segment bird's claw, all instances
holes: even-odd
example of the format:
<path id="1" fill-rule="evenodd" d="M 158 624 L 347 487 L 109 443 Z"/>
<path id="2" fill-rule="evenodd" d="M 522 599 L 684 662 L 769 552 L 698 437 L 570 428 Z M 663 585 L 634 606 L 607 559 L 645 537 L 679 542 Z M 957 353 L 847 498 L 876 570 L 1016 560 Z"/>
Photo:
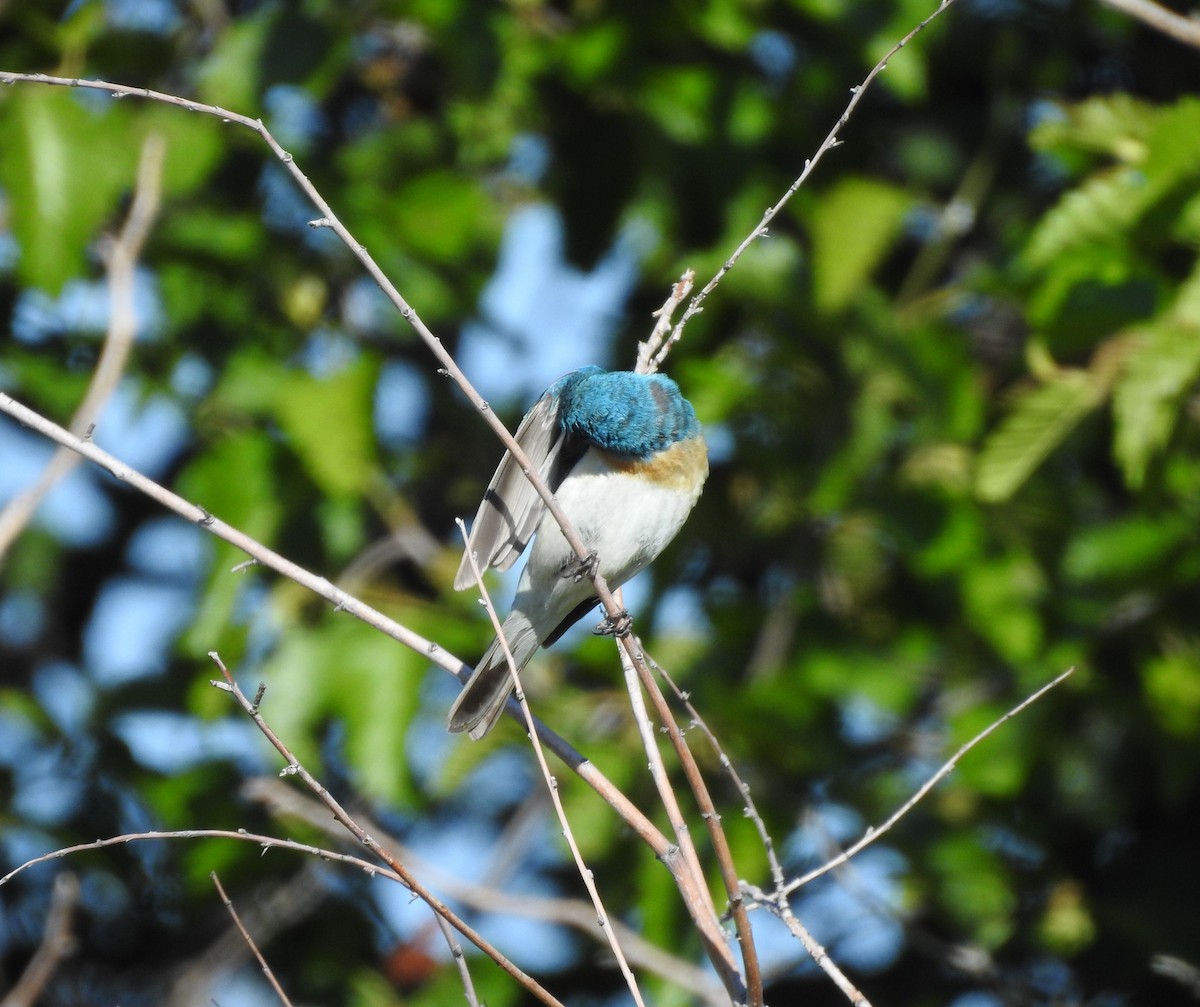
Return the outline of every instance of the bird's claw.
<path id="1" fill-rule="evenodd" d="M 624 638 L 630 634 L 632 627 L 632 619 L 628 611 L 623 610 L 615 616 L 608 616 L 595 627 L 594 634 L 601 636 L 611 636 L 617 638 Z"/>
<path id="2" fill-rule="evenodd" d="M 598 555 L 594 550 L 588 553 L 585 559 L 572 558 L 564 563 L 561 569 L 561 576 L 565 579 L 572 579 L 576 584 L 585 579 L 590 580 L 594 578 L 598 569 Z"/>

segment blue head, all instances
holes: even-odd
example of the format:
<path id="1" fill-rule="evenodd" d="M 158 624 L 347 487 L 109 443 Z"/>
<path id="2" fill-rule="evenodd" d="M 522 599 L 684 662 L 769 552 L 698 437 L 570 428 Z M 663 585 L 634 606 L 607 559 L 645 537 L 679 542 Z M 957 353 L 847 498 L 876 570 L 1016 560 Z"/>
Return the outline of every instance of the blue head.
<path id="1" fill-rule="evenodd" d="M 608 372 L 591 364 L 561 378 L 549 390 L 559 398 L 559 422 L 566 436 L 590 442 L 616 454 L 645 459 L 677 442 L 698 436 L 701 428 L 692 406 L 682 395 L 676 383 L 663 375 L 642 375 L 627 371 Z"/>

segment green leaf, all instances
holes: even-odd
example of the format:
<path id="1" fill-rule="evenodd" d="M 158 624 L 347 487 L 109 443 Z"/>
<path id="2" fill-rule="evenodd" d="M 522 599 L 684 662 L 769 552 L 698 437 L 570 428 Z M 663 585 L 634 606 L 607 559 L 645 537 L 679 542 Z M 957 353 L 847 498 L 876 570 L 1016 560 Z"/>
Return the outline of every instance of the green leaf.
<path id="1" fill-rule="evenodd" d="M 203 508 L 259 542 L 271 545 L 285 511 L 273 478 L 274 447 L 264 431 L 241 431 L 223 435 L 217 443 L 196 457 L 179 476 L 175 489 L 187 500 Z M 180 646 L 183 652 L 198 656 L 219 648 L 227 660 L 234 660 L 239 652 L 244 628 L 231 617 L 245 578 L 230 573 L 230 568 L 247 557 L 233 546 L 217 543 L 214 551 L 213 574 Z"/>
<path id="2" fill-rule="evenodd" d="M 181 474 L 177 482 L 177 491 L 192 503 L 198 505 L 259 541 L 270 542 L 284 510 L 271 475 L 274 449 L 267 435 L 260 431 L 244 431 L 222 435 L 220 441 L 198 456 Z"/>
<path id="3" fill-rule="evenodd" d="M 181 115 L 179 109 L 154 104 L 139 112 L 138 124 L 143 135 L 153 132 L 161 135 L 167 140 L 163 169 L 163 190 L 169 194 L 176 195 L 193 192 L 212 174 L 224 154 L 228 128 L 211 116 Z"/>
<path id="4" fill-rule="evenodd" d="M 1113 451 L 1129 486 L 1135 489 L 1143 486 L 1148 464 L 1167 444 L 1181 414 L 1184 394 L 1200 376 L 1200 330 L 1163 323 L 1144 328 L 1113 391 L 1113 410 L 1115 429 Z"/>
<path id="5" fill-rule="evenodd" d="M 982 847 L 975 838 L 965 833 L 956 833 L 938 841 L 933 845 L 929 859 L 930 867 L 939 880 L 939 903 L 951 917 L 972 928 L 976 940 L 986 947 L 996 947 L 1010 935 L 1017 906 L 1013 888 L 996 854 Z"/>
<path id="6" fill-rule="evenodd" d="M 1149 705 L 1161 726 L 1169 733 L 1183 739 L 1192 739 L 1200 728 L 1200 663 L 1195 652 L 1181 652 L 1154 658 L 1146 662 L 1142 670 L 1143 687 Z"/>
<path id="7" fill-rule="evenodd" d="M 976 494 L 985 501 L 998 502 L 1006 500 L 1014 494 L 1033 472 L 1062 442 L 1084 417 L 1098 407 L 1106 395 L 1107 383 L 1089 371 L 1063 371 L 1047 383 L 1025 391 L 1017 397 L 1009 413 L 986 441 L 977 460 L 975 483 Z"/>
<path id="8" fill-rule="evenodd" d="M 1091 177 L 1078 187 L 1067 192 L 1056 205 L 1047 211 L 1035 228 L 1024 250 L 1023 259 L 1034 270 L 1051 266 L 1057 257 L 1070 250 L 1085 248 L 1091 244 L 1118 242 L 1143 212 L 1151 194 L 1143 174 L 1135 169 L 1122 167 Z"/>
<path id="9" fill-rule="evenodd" d="M 1084 583 L 1106 580 L 1121 580 L 1139 575 L 1166 558 L 1193 534 L 1191 517 L 1184 515 L 1162 517 L 1145 515 L 1098 526 L 1082 528 L 1072 536 L 1063 557 L 1063 573 L 1070 582 Z"/>
<path id="10" fill-rule="evenodd" d="M 199 68 L 197 75 L 198 94 L 201 100 L 244 115 L 258 115 L 262 52 L 277 9 L 274 5 L 266 5 L 257 13 L 232 21 L 220 34 L 210 54 Z"/>
<path id="11" fill-rule="evenodd" d="M 666 135 L 677 142 L 688 145 L 700 143 L 711 134 L 713 119 L 712 106 L 715 81 L 711 74 L 701 68 L 668 67 L 652 71 L 642 90 L 641 99 L 645 112 L 654 119 Z"/>
<path id="12" fill-rule="evenodd" d="M 13 233 L 21 250 L 17 268 L 22 281 L 57 294 L 66 280 L 84 270 L 86 249 L 115 208 L 121 191 L 133 183 L 138 143 L 124 107 L 110 106 L 101 114 L 84 107 L 69 90 L 37 86 L 16 92 L 2 107 L 5 113 L 0 118 L 0 185 L 7 191 Z"/>
<path id="13" fill-rule="evenodd" d="M 1046 591 L 1045 579 L 1037 562 L 1027 555 L 1009 555 L 997 559 L 982 561 L 966 570 L 962 580 L 963 601 L 967 622 L 1005 659 L 1015 665 L 1027 663 L 1040 653 L 1044 638 L 1044 628 L 1038 606 Z"/>
<path id="14" fill-rule="evenodd" d="M 1142 166 L 1149 187 L 1157 198 L 1200 175 L 1200 100 L 1189 98 L 1158 112 L 1148 146 L 1148 154 Z"/>
<path id="15" fill-rule="evenodd" d="M 371 794 L 404 803 L 411 799 L 411 784 L 404 756 L 404 736 L 418 707 L 420 687 L 429 662 L 378 631 L 343 614 L 327 613 L 316 627 L 290 626 L 278 650 L 264 665 L 263 674 L 268 686 L 265 714 L 279 736 L 286 738 L 302 760 L 317 762 L 319 730 L 331 715 L 346 723 L 346 752 L 361 786 Z"/>
<path id="16" fill-rule="evenodd" d="M 276 417 L 309 474 L 322 490 L 336 497 L 364 492 L 376 470 L 375 440 L 372 423 L 374 391 L 378 367 L 373 359 L 362 357 L 335 375 L 317 378 L 305 372 L 292 372 L 283 377 L 275 402 Z"/>
<path id="17" fill-rule="evenodd" d="M 819 199 L 812 214 L 811 225 L 814 297 L 817 307 L 825 314 L 835 313 L 846 307 L 866 282 L 899 233 L 904 215 L 913 199 L 905 190 L 872 179 L 851 177 L 841 181 Z"/>
<path id="18" fill-rule="evenodd" d="M 1135 163 L 1146 157 L 1146 142 L 1154 127 L 1157 111 L 1155 107 L 1125 94 L 1113 94 L 1086 100 L 1058 109 L 1059 114 L 1046 117 L 1034 128 L 1029 137 L 1030 146 L 1042 150 L 1062 146 L 1104 153 L 1126 162 Z"/>
<path id="19" fill-rule="evenodd" d="M 393 206 L 398 233 L 415 254 L 445 262 L 453 262 L 465 254 L 478 240 L 481 220 L 485 218 L 490 204 L 477 182 L 450 171 L 426 173 L 401 188 L 394 198 Z"/>

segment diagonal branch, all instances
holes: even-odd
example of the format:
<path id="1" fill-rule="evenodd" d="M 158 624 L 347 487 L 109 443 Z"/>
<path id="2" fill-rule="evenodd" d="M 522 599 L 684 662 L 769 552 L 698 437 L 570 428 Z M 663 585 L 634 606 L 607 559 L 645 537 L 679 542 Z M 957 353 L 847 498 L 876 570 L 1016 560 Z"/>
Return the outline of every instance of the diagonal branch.
<path id="1" fill-rule="evenodd" d="M 464 681 L 468 673 L 466 665 L 438 644 L 405 627 L 331 583 L 291 561 L 128 466 L 98 446 L 75 435 L 0 391 L 0 410 L 52 440 L 70 448 L 161 505 L 246 553 L 257 563 L 282 574 L 360 620 L 422 655 L 438 666 Z M 674 857 L 674 845 L 600 770 L 565 740 L 539 721 L 538 734 L 543 743 L 602 797 L 669 867 Z"/>
<path id="2" fill-rule="evenodd" d="M 293 1007 L 290 1000 L 276 978 L 272 970 L 237 913 L 232 901 L 226 893 L 216 872 L 212 871 L 210 875 L 220 898 L 230 915 L 237 929 L 251 952 L 259 964 L 261 971 L 276 993 L 284 1007 Z"/>
<path id="3" fill-rule="evenodd" d="M 569 926 L 596 940 L 598 925 L 594 908 L 584 899 L 516 894 L 502 890 L 487 882 L 477 883 L 469 882 L 428 862 L 393 836 L 369 816 L 356 810 L 355 817 L 364 827 L 405 861 L 454 899 L 483 912 L 517 916 Z M 716 1007 L 729 1004 L 729 998 L 708 970 L 674 953 L 660 949 L 618 918 L 611 922 L 631 963 L 696 996 L 698 1001 Z M 281 818 L 294 818 L 331 836 L 339 832 L 325 809 L 315 801 L 272 777 L 251 779 L 242 785 L 240 794 L 250 801 L 261 804 L 272 814 Z"/>
<path id="4" fill-rule="evenodd" d="M 980 732 L 962 746 L 906 801 L 880 826 L 869 828 L 859 840 L 821 866 L 791 881 L 779 891 L 779 895 L 785 896 L 822 875 L 842 865 L 894 827 L 899 821 L 943 779 L 950 774 L 966 754 L 1008 721 L 1019 714 L 1069 677 L 1075 671 L 1073 666 L 1042 686 Z"/>
<path id="5" fill-rule="evenodd" d="M 33 1007 L 40 1002 L 43 991 L 62 961 L 71 955 L 75 949 L 74 918 L 80 895 L 79 882 L 73 874 L 63 873 L 55 878 L 41 943 L 11 990 L 0 1002 L 0 1007 Z"/>
<path id="6" fill-rule="evenodd" d="M 527 991 L 549 1007 L 562 1007 L 559 1001 L 539 983 L 513 963 L 456 913 L 430 892 L 399 859 L 367 832 L 343 807 L 337 800 L 298 760 L 263 718 L 259 708 L 263 686 L 254 701 L 249 700 L 217 654 L 213 651 L 210 656 L 222 674 L 223 681 L 212 681 L 214 686 L 230 694 L 253 721 L 263 735 L 285 761 L 284 775 L 297 776 L 329 810 L 338 822 L 397 875 L 402 884 L 494 961 Z"/>
<path id="7" fill-rule="evenodd" d="M 1200 49 L 1200 21 L 1194 16 L 1184 16 L 1151 0 L 1100 0 L 1101 3 L 1138 20 L 1157 31 L 1183 44 Z"/>
<path id="8" fill-rule="evenodd" d="M 705 300 L 753 243 L 766 236 L 771 222 L 807 180 L 826 153 L 841 143 L 839 136 L 865 94 L 876 78 L 899 52 L 952 4 L 955 0 L 940 0 L 938 7 L 897 42 L 874 66 L 859 85 L 852 87 L 850 101 L 813 156 L 805 162 L 803 170 L 774 205 L 767 209 L 757 225 L 735 249 L 705 286 L 692 298 L 662 351 L 663 355 L 682 336 L 682 331 L 690 319 L 701 311 Z"/>

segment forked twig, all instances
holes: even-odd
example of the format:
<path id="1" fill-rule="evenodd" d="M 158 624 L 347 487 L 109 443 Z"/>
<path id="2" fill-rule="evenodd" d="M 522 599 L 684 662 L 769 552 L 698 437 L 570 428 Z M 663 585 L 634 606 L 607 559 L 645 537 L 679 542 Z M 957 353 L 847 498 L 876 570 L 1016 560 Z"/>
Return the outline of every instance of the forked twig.
<path id="1" fill-rule="evenodd" d="M 684 705 L 696 726 L 700 728 L 719 759 L 721 765 L 744 799 L 743 812 L 754 824 L 764 848 L 773 880 L 773 895 L 782 892 L 786 882 L 782 866 L 777 857 L 773 840 L 766 825 L 753 800 L 749 785 L 742 778 L 715 736 L 688 697 L 678 686 L 668 672 L 647 654 L 647 661 L 668 684 L 676 696 Z M 783 896 L 775 900 L 763 893 L 755 891 L 756 900 L 767 904 L 776 913 L 802 945 L 813 960 L 856 1007 L 870 1007 L 869 1002 L 799 919 Z"/>
<path id="2" fill-rule="evenodd" d="M 530 993 L 550 1007 L 562 1007 L 559 1001 L 538 982 L 518 967 L 452 910 L 433 895 L 398 858 L 365 831 L 337 800 L 298 760 L 263 718 L 257 703 L 247 698 L 216 652 L 210 652 L 210 657 L 221 672 L 223 680 L 211 682 L 214 686 L 232 695 L 287 764 L 281 775 L 298 776 L 309 789 L 329 810 L 335 819 L 396 874 L 405 886 L 474 944 Z"/>
<path id="3" fill-rule="evenodd" d="M 650 698 L 657 716 L 675 751 L 709 834 L 728 901 L 745 970 L 746 990 L 751 1007 L 759 1007 L 763 1002 L 761 973 L 741 885 L 719 814 L 696 762 L 661 691 L 655 682 L 646 662 L 640 640 L 630 634 L 618 640 L 636 670 L 642 687 Z"/>
<path id="4" fill-rule="evenodd" d="M 594 907 L 585 899 L 522 894 L 502 890 L 487 882 L 470 882 L 424 859 L 364 813 L 356 811 L 354 816 L 368 831 L 391 849 L 417 872 L 456 900 L 477 910 L 496 915 L 512 915 L 571 927 L 592 939 L 598 938 Z M 696 1001 L 718 1007 L 728 1007 L 730 999 L 724 988 L 704 966 L 694 963 L 675 951 L 667 951 L 650 942 L 637 931 L 617 918 L 611 921 L 630 963 L 695 996 Z M 340 835 L 341 830 L 329 817 L 323 805 L 274 778 L 264 777 L 250 780 L 242 785 L 241 794 L 279 817 L 298 819 L 330 836 Z"/>

